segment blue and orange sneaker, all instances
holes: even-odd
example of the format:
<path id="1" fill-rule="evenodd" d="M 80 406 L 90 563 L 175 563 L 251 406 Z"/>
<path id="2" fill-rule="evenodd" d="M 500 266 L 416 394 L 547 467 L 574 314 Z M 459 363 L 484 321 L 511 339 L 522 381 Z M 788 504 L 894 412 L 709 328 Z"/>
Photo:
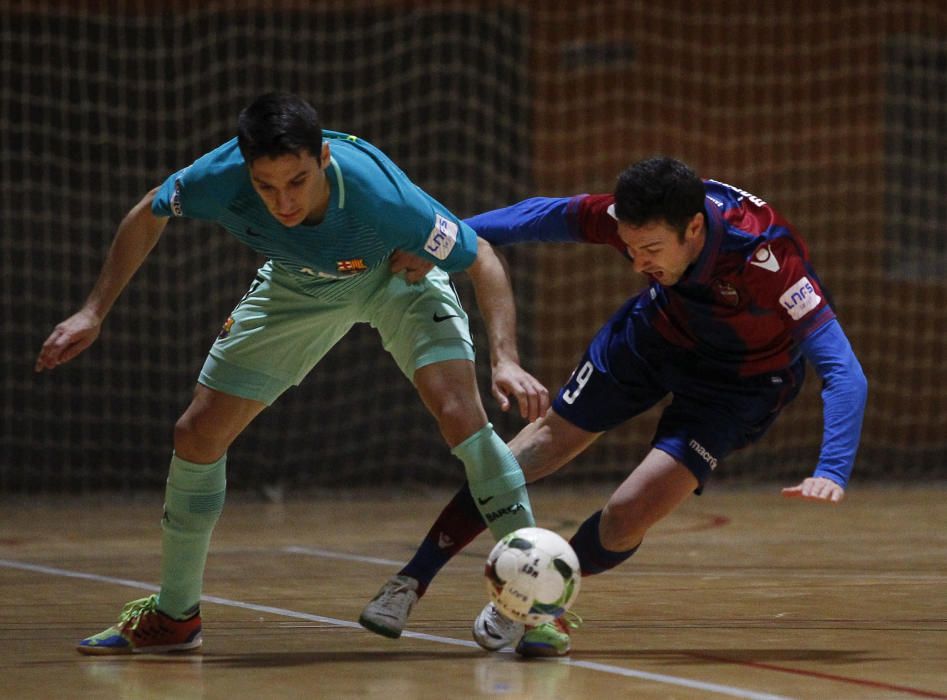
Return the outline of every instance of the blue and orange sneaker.
<path id="1" fill-rule="evenodd" d="M 145 598 L 133 601 L 125 605 L 116 624 L 102 632 L 79 641 L 76 649 L 81 653 L 95 655 L 113 655 L 137 653 L 159 653 L 196 650 L 202 645 L 202 628 L 199 608 L 185 620 L 177 620 L 157 609 L 157 594 Z"/>

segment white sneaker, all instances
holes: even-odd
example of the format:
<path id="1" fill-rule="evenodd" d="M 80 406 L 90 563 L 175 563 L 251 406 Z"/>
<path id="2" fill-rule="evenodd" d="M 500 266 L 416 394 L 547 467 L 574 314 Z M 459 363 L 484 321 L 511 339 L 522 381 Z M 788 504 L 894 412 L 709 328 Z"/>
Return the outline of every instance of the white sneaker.
<path id="1" fill-rule="evenodd" d="M 492 602 L 484 607 L 476 619 L 473 626 L 473 637 L 480 646 L 489 651 L 496 651 L 517 641 L 522 637 L 525 631 L 525 624 L 510 619 L 499 612 Z"/>
<path id="2" fill-rule="evenodd" d="M 367 629 L 381 635 L 392 638 L 400 637 L 418 597 L 417 593 L 418 581 L 410 577 L 397 575 L 390 578 L 363 610 L 359 618 L 359 623 Z"/>

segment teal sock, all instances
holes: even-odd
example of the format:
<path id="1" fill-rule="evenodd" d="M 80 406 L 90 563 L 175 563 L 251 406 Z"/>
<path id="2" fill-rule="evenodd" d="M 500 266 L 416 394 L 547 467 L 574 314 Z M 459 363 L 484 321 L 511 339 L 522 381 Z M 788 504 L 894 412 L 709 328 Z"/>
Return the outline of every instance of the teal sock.
<path id="1" fill-rule="evenodd" d="M 185 618 L 197 609 L 201 595 L 203 575 L 212 532 L 223 508 L 226 485 L 226 454 L 213 464 L 194 464 L 173 455 L 167 480 L 162 530 L 161 586 L 158 598 L 158 608 L 172 617 Z"/>
<path id="2" fill-rule="evenodd" d="M 493 425 L 489 423 L 451 451 L 464 463 L 470 489 L 477 507 L 495 539 L 499 539 L 506 534 L 521 527 L 533 526 L 535 523 L 525 485 L 525 477 L 516 459 L 508 447 L 493 430 Z"/>

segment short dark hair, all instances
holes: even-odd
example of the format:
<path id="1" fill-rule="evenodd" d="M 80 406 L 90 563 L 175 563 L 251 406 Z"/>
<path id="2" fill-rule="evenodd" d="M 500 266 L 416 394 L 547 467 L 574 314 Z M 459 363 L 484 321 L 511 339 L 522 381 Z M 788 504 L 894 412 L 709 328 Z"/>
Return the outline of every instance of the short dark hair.
<path id="1" fill-rule="evenodd" d="M 624 170 L 619 176 L 614 193 L 616 218 L 622 222 L 638 227 L 656 221 L 662 220 L 683 235 L 688 223 L 696 213 L 704 211 L 705 187 L 703 181 L 683 162 L 664 156 L 658 156 L 637 162 Z"/>
<path id="2" fill-rule="evenodd" d="M 274 92 L 258 97 L 238 115 L 238 145 L 243 156 L 248 165 L 263 156 L 273 158 L 288 154 L 298 154 L 305 149 L 318 160 L 322 151 L 322 129 L 317 112 L 307 101 L 293 94 Z"/>

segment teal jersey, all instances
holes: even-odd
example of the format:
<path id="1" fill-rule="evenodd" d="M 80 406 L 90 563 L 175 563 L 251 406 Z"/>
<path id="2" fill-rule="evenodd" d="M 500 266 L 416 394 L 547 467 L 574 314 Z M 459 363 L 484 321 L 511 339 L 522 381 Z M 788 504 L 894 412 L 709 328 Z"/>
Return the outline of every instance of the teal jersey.
<path id="1" fill-rule="evenodd" d="M 330 186 L 330 200 L 324 219 L 317 225 L 300 225 L 288 228 L 274 218 L 252 186 L 249 172 L 235 137 L 169 177 L 158 190 L 151 207 L 156 216 L 180 216 L 216 222 L 242 242 L 290 272 L 306 289 L 328 291 L 327 284 L 347 286 L 374 275 L 365 274 L 385 265 L 392 251 L 399 249 L 424 257 L 447 272 L 464 270 L 476 259 L 476 233 L 441 204 L 414 184 L 385 154 L 361 138 L 337 132 L 324 131 L 324 139 L 330 143 L 330 164 L 325 172 Z"/>

